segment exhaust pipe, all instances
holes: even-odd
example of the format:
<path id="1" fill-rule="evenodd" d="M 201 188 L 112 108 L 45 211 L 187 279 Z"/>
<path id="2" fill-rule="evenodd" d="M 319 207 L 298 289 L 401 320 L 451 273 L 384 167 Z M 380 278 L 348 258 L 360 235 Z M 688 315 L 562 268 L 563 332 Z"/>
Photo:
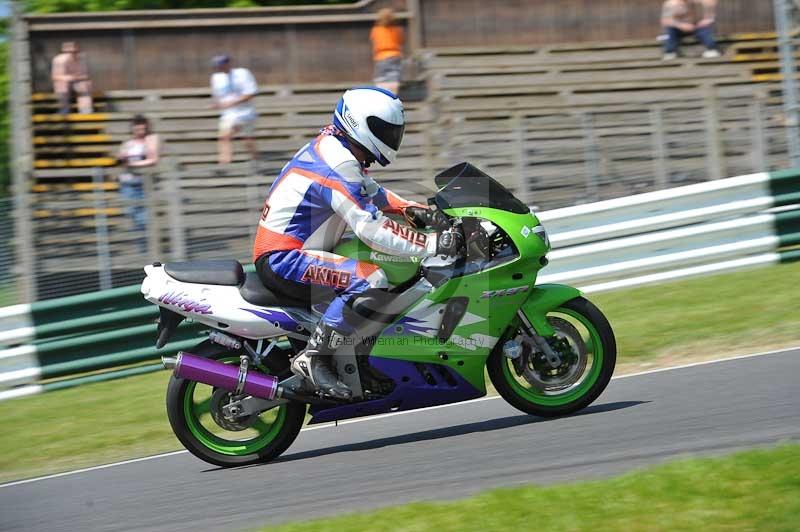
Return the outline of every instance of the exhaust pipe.
<path id="1" fill-rule="evenodd" d="M 172 369 L 175 376 L 220 388 L 239 394 L 246 394 L 265 399 L 274 399 L 281 396 L 283 391 L 278 385 L 279 380 L 275 377 L 255 371 L 249 373 L 247 363 L 238 366 L 224 363 L 184 352 L 179 352 L 176 357 L 162 356 L 162 363 L 166 369 Z"/>

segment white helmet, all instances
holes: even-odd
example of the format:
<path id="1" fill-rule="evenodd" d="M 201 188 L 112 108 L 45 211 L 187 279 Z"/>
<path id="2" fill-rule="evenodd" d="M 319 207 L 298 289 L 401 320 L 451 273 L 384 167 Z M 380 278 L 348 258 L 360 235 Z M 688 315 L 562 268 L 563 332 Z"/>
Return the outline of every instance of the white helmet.
<path id="1" fill-rule="evenodd" d="M 341 130 L 368 152 L 384 167 L 394 161 L 404 133 L 404 112 L 402 102 L 390 91 L 376 87 L 358 87 L 346 91 L 338 102 L 333 118 L 334 125 Z"/>

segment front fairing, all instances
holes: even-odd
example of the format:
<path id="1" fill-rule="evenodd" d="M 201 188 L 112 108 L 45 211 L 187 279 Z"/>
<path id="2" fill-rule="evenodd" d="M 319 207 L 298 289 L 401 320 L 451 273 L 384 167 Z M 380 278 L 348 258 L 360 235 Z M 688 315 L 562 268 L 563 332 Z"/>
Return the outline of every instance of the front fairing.
<path id="1" fill-rule="evenodd" d="M 436 175 L 435 181 L 439 189 L 433 200 L 438 209 L 455 218 L 485 220 L 502 229 L 514 243 L 521 260 L 541 259 L 549 250 L 549 246 L 544 229 L 531 209 L 516 197 L 508 189 L 488 175 L 469 163 L 462 162 Z M 464 224 L 465 228 L 471 224 Z"/>
<path id="2" fill-rule="evenodd" d="M 463 219 L 470 218 L 476 218 L 480 221 L 488 221 L 495 225 L 505 232 L 512 241 L 521 260 L 537 260 L 546 255 L 550 248 L 538 219 L 534 213 L 529 210 L 525 213 L 513 213 L 497 209 L 480 207 L 449 208 L 446 212 L 449 216 Z"/>
<path id="3" fill-rule="evenodd" d="M 478 176 L 491 192 L 487 195 L 465 194 L 437 194 L 436 205 L 465 227 L 482 222 L 490 222 L 506 235 L 511 242 L 507 252 L 483 262 L 460 261 L 448 271 L 446 267 L 437 267 L 442 273 L 438 283 L 428 277 L 435 288 L 384 329 L 371 348 L 370 355 L 378 358 L 412 362 L 420 367 L 442 366 L 464 379 L 479 394 L 485 393 L 484 370 L 486 360 L 533 292 L 538 272 L 546 262 L 543 258 L 550 248 L 536 215 L 500 185 Z M 384 268 L 393 285 L 416 274 L 419 264 L 411 262 L 379 261 L 382 257 L 354 238 L 336 248 L 336 252 L 350 257 L 368 260 Z M 466 311 L 449 338 L 440 342 L 438 334 L 448 303 L 455 300 L 468 301 Z M 451 192 L 476 180 L 453 181 L 456 177 L 440 187 Z M 474 167 L 460 165 L 453 168 L 460 174 L 475 174 Z M 433 269 L 427 261 L 423 261 L 423 274 L 429 276 Z M 463 198 L 474 198 L 475 204 L 462 204 Z"/>

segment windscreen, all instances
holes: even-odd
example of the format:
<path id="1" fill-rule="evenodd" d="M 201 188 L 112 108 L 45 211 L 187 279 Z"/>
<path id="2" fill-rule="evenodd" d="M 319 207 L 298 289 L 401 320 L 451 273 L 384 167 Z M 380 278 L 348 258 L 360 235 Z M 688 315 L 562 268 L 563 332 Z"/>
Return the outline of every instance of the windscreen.
<path id="1" fill-rule="evenodd" d="M 435 183 L 440 189 L 434 199 L 437 207 L 441 210 L 453 208 L 474 207 L 488 207 L 519 214 L 526 214 L 530 212 L 528 207 L 519 200 L 509 191 L 491 177 L 469 163 L 463 162 L 435 176 Z"/>

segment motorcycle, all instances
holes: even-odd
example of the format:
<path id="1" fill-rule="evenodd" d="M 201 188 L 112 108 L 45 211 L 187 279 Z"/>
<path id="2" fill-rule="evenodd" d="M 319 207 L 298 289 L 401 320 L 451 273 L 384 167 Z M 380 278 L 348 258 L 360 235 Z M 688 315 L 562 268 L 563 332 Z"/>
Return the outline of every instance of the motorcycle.
<path id="1" fill-rule="evenodd" d="M 534 416 L 551 417 L 568 415 L 587 407 L 604 391 L 612 376 L 617 358 L 614 331 L 600 310 L 570 286 L 535 283 L 539 270 L 547 265 L 548 235 L 534 213 L 502 185 L 469 163 L 461 163 L 435 176 L 438 192 L 429 202 L 469 237 L 467 257 L 453 261 L 430 258 L 419 261 L 386 255 L 372 250 L 357 239 L 343 240 L 334 251 L 340 255 L 374 263 L 385 271 L 392 287 L 388 290 L 368 290 L 347 305 L 348 319 L 358 319 L 357 337 L 339 346 L 333 358 L 340 377 L 354 393 L 348 401 L 319 395 L 288 369 L 291 358 L 304 348 L 322 312 L 317 305 L 272 293 L 237 261 L 213 260 L 148 265 L 141 290 L 146 299 L 160 307 L 156 346 L 163 347 L 182 321 L 187 318 L 209 328 L 209 337 L 190 351 L 162 357 L 163 365 L 174 372 L 168 384 L 166 403 L 169 422 L 177 438 L 196 457 L 224 468 L 272 460 L 285 451 L 299 434 L 308 414 L 312 424 L 467 401 L 486 395 L 485 372 L 499 395 L 516 408 Z M 336 271 L 313 272 L 335 282 Z M 405 228 L 395 223 L 400 234 Z"/>

